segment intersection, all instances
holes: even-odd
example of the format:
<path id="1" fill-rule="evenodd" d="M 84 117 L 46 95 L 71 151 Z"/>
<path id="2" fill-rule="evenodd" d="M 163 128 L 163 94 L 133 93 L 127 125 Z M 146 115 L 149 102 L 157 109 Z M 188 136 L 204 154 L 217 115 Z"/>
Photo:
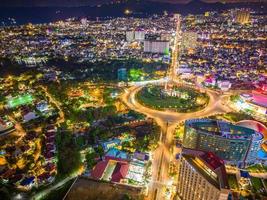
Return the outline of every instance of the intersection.
<path id="1" fill-rule="evenodd" d="M 148 195 L 147 199 L 152 200 L 158 200 L 165 199 L 165 195 L 164 188 L 170 183 L 170 178 L 168 174 L 170 162 L 174 156 L 170 150 L 173 144 L 173 133 L 178 123 L 192 118 L 200 118 L 209 116 L 221 113 L 226 113 L 232 110 L 226 106 L 225 101 L 231 94 L 224 95 L 212 90 L 205 89 L 205 91 L 209 97 L 209 103 L 207 107 L 202 110 L 192 113 L 179 113 L 172 111 L 160 111 L 151 109 L 140 104 L 135 98 L 137 93 L 141 90 L 144 85 L 136 85 L 138 86 L 133 86 L 129 89 L 125 91 L 121 98 L 126 105 L 131 109 L 142 113 L 155 120 L 157 124 L 162 128 L 161 137 L 158 148 L 153 152 L 152 167 L 152 180 L 148 187 Z M 178 66 L 179 47 L 180 39 L 181 39 L 180 32 L 180 19 L 178 19 L 172 59 L 169 70 L 168 76 L 165 80 L 169 80 L 172 82 L 180 84 L 179 79 L 176 75 L 177 66 Z M 154 84 L 158 84 L 155 80 Z"/>

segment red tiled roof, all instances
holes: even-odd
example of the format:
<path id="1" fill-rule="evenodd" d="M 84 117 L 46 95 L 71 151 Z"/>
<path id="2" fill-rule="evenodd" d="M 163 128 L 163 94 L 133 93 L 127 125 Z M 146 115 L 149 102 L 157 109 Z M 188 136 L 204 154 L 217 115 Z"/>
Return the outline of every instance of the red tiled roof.
<path id="1" fill-rule="evenodd" d="M 54 153 L 52 152 L 48 152 L 46 153 L 45 153 L 44 157 L 48 159 L 52 158 L 53 156 L 54 158 Z"/>
<path id="2" fill-rule="evenodd" d="M 207 167 L 208 167 L 214 172 L 218 175 L 218 181 L 220 185 L 221 188 L 229 188 L 227 178 L 226 170 L 224 165 L 224 161 L 217 156 L 212 152 L 201 151 L 197 150 L 183 148 L 183 154 L 186 155 L 191 155 L 200 159 L 204 162 Z"/>
<path id="3" fill-rule="evenodd" d="M 50 173 L 46 172 L 45 172 L 37 177 L 39 178 L 38 179 L 41 181 L 45 180 L 51 177 Z"/>
<path id="4" fill-rule="evenodd" d="M 52 163 L 48 163 L 45 167 L 46 171 L 50 171 L 50 172 L 56 169 L 56 165 Z"/>
<path id="5" fill-rule="evenodd" d="M 97 163 L 97 164 L 94 168 L 91 173 L 91 176 L 96 179 L 100 179 L 102 176 L 105 170 L 108 163 L 108 162 L 106 159 L 105 161 L 101 161 Z"/>
<path id="6" fill-rule="evenodd" d="M 120 182 L 120 180 L 124 178 L 127 174 L 129 167 L 128 163 L 126 163 L 118 162 L 113 172 L 111 181 L 114 182 Z"/>
<path id="7" fill-rule="evenodd" d="M 4 179 L 7 178 L 8 178 L 15 174 L 16 170 L 14 169 L 9 169 L 1 175 L 3 179 L 4 177 Z"/>

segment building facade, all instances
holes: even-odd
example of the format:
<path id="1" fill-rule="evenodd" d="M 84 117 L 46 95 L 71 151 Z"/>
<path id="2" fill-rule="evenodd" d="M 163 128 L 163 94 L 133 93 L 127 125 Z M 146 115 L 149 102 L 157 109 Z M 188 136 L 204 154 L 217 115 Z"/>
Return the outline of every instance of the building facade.
<path id="1" fill-rule="evenodd" d="M 143 41 L 145 38 L 145 32 L 143 31 L 135 31 L 134 34 L 135 40 L 139 41 Z"/>
<path id="2" fill-rule="evenodd" d="M 249 94 L 241 94 L 239 97 L 239 101 L 235 102 L 235 105 L 237 109 L 247 113 L 263 121 L 267 122 L 267 95 L 257 93 L 253 93 L 253 92 Z"/>
<path id="3" fill-rule="evenodd" d="M 132 42 L 135 38 L 135 36 L 134 31 L 126 31 L 126 41 L 128 42 Z"/>
<path id="4" fill-rule="evenodd" d="M 238 166 L 239 167 L 245 166 L 249 164 L 255 163 L 257 158 L 257 153 L 259 152 L 261 144 L 263 140 L 262 134 L 251 129 L 239 126 L 234 125 L 227 122 L 214 120 L 204 119 L 195 119 L 191 120 L 187 120 L 185 123 L 185 130 L 183 140 L 183 145 L 185 148 L 196 149 L 214 152 L 218 156 L 229 164 Z"/>
<path id="5" fill-rule="evenodd" d="M 118 80 L 121 81 L 127 81 L 127 69 L 125 68 L 120 68 L 119 70 L 118 68 L 117 74 Z"/>
<path id="6" fill-rule="evenodd" d="M 144 42 L 144 52 L 149 53 L 158 53 L 163 54 L 167 51 L 165 50 L 169 50 L 169 41 L 157 40 L 147 40 L 145 41 Z"/>
<path id="7" fill-rule="evenodd" d="M 183 149 L 182 154 L 180 158 L 178 176 L 177 191 L 177 195 L 180 199 L 185 200 L 227 200 L 230 192 L 228 184 L 226 172 L 224 162 L 214 154 L 210 152 L 206 152 L 193 150 L 189 149 Z"/>

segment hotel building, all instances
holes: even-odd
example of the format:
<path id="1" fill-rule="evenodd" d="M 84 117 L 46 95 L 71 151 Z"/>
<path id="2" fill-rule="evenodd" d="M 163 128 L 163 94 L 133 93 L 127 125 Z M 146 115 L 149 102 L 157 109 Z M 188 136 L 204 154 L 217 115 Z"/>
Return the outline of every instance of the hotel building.
<path id="1" fill-rule="evenodd" d="M 188 149 L 183 149 L 182 154 L 180 158 L 178 176 L 177 192 L 177 196 L 182 200 L 227 200 L 230 192 L 228 184 L 226 172 L 223 160 L 219 158 L 213 153 L 194 150 Z"/>
<path id="2" fill-rule="evenodd" d="M 227 122 L 207 119 L 194 119 L 185 121 L 185 130 L 183 138 L 183 148 L 197 149 L 205 151 L 209 151 L 214 153 L 222 159 L 228 164 L 234 165 L 240 167 L 255 163 L 257 158 L 257 154 L 261 148 L 261 144 L 263 140 L 263 135 L 258 132 L 248 128 L 235 125 Z"/>

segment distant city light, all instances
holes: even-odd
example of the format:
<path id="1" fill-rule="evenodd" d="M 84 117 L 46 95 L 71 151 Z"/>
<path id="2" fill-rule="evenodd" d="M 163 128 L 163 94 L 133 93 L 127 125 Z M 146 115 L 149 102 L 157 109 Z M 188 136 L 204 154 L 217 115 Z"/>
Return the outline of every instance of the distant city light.
<path id="1" fill-rule="evenodd" d="M 127 8 L 124 12 L 125 15 L 129 15 L 132 14 L 132 11 L 128 9 Z"/>

